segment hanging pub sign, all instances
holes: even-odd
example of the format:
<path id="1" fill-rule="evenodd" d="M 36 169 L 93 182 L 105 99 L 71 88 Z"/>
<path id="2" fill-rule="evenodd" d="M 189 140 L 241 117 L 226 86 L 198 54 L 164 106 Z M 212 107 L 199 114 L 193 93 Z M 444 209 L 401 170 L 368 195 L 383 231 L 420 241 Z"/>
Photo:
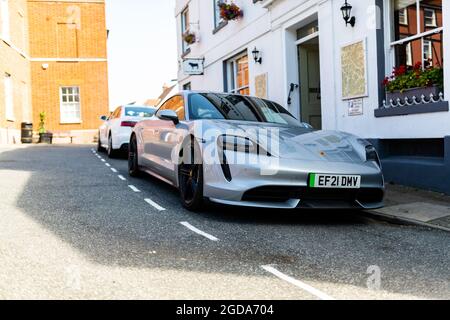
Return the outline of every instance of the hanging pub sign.
<path id="1" fill-rule="evenodd" d="M 183 60 L 183 68 L 184 74 L 189 75 L 203 75 L 204 71 L 204 59 L 187 59 Z"/>

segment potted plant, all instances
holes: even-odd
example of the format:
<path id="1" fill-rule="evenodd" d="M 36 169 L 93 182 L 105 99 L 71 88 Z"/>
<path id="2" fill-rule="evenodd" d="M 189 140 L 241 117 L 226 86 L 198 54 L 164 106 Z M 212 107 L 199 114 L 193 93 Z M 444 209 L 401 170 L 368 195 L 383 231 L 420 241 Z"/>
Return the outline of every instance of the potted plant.
<path id="1" fill-rule="evenodd" d="M 218 5 L 220 9 L 220 15 L 223 20 L 226 21 L 236 20 L 242 17 L 243 17 L 243 12 L 234 2 L 228 3 L 227 3 L 222 0 L 218 1 Z"/>
<path id="2" fill-rule="evenodd" d="M 186 31 L 183 35 L 183 39 L 187 44 L 191 45 L 195 43 L 196 41 L 196 37 L 195 33 L 189 32 L 191 31 Z"/>
<path id="3" fill-rule="evenodd" d="M 401 103 L 405 103 L 408 98 L 408 102 L 412 102 L 414 96 L 418 102 L 422 95 L 429 99 L 432 94 L 437 99 L 442 91 L 443 93 L 443 68 L 439 66 L 435 67 L 429 66 L 422 69 L 422 63 L 418 62 L 412 67 L 401 66 L 397 68 L 394 68 L 392 75 L 388 76 L 384 79 L 383 84 L 386 90 L 386 100 L 396 102 L 400 99 Z"/>
<path id="4" fill-rule="evenodd" d="M 39 128 L 39 134 L 40 138 L 39 139 L 39 143 L 43 143 L 52 144 L 52 142 L 53 134 L 49 132 L 46 131 L 45 126 L 46 113 L 45 112 L 41 112 L 39 115 L 40 119 Z"/>

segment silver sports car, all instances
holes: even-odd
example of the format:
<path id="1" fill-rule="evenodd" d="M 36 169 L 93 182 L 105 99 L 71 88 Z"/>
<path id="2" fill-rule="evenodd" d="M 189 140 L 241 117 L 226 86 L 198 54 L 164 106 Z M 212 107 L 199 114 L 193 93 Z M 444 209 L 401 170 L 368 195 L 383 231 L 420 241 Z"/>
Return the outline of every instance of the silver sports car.
<path id="1" fill-rule="evenodd" d="M 274 102 L 253 97 L 223 93 L 185 91 L 167 100 L 152 118 L 139 122 L 135 127 L 131 136 L 129 152 L 129 172 L 133 177 L 145 172 L 179 188 L 182 205 L 191 210 L 199 210 L 206 199 L 217 203 L 242 206 L 291 209 L 298 208 L 350 208 L 371 209 L 383 206 L 384 182 L 379 158 L 375 149 L 369 142 L 347 133 L 332 131 L 316 131 L 308 124 L 297 121 L 286 109 Z"/>

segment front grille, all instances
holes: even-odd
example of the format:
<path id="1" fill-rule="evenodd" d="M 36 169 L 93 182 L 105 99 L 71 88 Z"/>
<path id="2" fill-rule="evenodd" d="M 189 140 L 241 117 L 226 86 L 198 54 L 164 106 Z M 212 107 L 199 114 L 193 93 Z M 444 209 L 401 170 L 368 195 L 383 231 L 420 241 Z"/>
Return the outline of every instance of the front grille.
<path id="1" fill-rule="evenodd" d="M 384 190 L 377 188 L 347 189 L 326 189 L 302 187 L 278 186 L 267 186 L 248 190 L 250 191 L 245 192 L 242 201 L 267 202 L 285 202 L 291 199 L 299 199 L 304 201 L 313 200 L 333 200 L 351 202 L 358 201 L 362 203 L 377 203 L 382 202 L 384 195 Z"/>

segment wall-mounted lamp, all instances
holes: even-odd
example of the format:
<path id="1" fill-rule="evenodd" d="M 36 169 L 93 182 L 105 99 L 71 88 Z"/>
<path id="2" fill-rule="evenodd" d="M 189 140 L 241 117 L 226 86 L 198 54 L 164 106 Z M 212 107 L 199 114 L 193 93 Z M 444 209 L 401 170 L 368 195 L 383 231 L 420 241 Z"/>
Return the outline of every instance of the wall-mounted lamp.
<path id="1" fill-rule="evenodd" d="M 353 28 L 355 25 L 356 18 L 351 16 L 352 6 L 349 4 L 348 4 L 347 0 L 345 0 L 345 4 L 341 7 L 341 9 L 343 16 L 344 21 L 345 19 L 346 25 L 346 27 L 349 23 Z"/>
<path id="2" fill-rule="evenodd" d="M 255 63 L 263 64 L 262 63 L 262 59 L 260 51 L 255 47 L 253 51 L 252 52 Z"/>

